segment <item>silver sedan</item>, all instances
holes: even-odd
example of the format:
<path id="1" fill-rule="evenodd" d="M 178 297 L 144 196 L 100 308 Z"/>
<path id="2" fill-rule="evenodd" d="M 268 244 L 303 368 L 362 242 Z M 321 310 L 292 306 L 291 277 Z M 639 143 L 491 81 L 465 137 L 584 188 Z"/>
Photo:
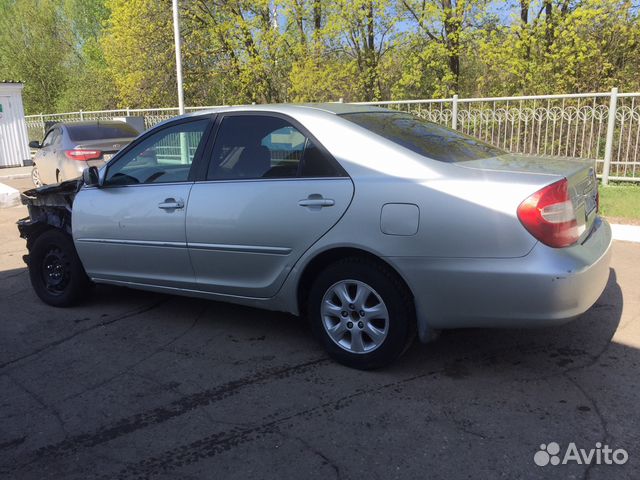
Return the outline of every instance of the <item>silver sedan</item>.
<path id="1" fill-rule="evenodd" d="M 84 169 L 90 166 L 101 166 L 112 158 L 117 151 L 121 149 L 138 136 L 138 131 L 131 126 L 121 121 L 108 121 L 96 120 L 92 121 L 59 123 L 52 125 L 47 131 L 42 142 L 36 141 L 30 142 L 29 147 L 36 150 L 33 160 L 32 179 L 34 185 L 38 187 L 80 177 Z"/>
<path id="2" fill-rule="evenodd" d="M 100 169 L 86 169 L 82 182 L 27 193 L 31 217 L 18 225 L 30 248 L 28 261 L 33 287 L 44 302 L 65 307 L 85 298 L 89 281 L 205 298 L 306 315 L 317 338 L 335 360 L 357 368 L 376 368 L 398 357 L 416 335 L 425 343 L 440 329 L 468 327 L 533 327 L 557 324 L 576 317 L 591 307 L 601 294 L 609 277 L 611 234 L 609 225 L 598 216 L 598 191 L 593 162 L 512 155 L 460 133 L 399 111 L 344 104 L 272 105 L 216 109 L 175 118 L 146 132 Z"/>

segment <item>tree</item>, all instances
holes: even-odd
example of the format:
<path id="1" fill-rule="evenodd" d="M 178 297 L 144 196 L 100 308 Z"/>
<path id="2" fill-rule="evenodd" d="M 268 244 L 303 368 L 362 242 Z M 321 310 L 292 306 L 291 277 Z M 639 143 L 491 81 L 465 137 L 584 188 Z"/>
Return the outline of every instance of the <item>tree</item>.
<path id="1" fill-rule="evenodd" d="M 176 90 L 175 61 L 171 7 L 167 2 L 158 2 L 154 0 L 107 0 L 106 5 L 111 13 L 106 24 L 106 30 L 100 40 L 109 75 L 113 78 L 117 91 L 119 107 L 159 107 L 176 105 Z"/>
<path id="2" fill-rule="evenodd" d="M 291 72 L 291 90 L 293 99 L 306 101 L 335 100 L 342 97 L 346 100 L 374 100 L 390 95 L 389 77 L 384 67 L 386 58 L 395 45 L 397 17 L 390 1 L 384 0 L 340 0 L 325 3 L 317 1 L 291 0 L 288 4 L 290 30 L 295 30 L 298 48 Z"/>
<path id="3" fill-rule="evenodd" d="M 286 51 L 286 42 L 277 20 L 277 5 L 268 0 L 193 0 L 184 7 L 185 29 L 185 69 L 208 79 L 210 84 L 216 84 L 223 103 L 270 102 L 285 101 L 288 84 L 288 72 L 291 64 Z"/>
<path id="4" fill-rule="evenodd" d="M 460 60 L 465 41 L 469 38 L 468 30 L 472 27 L 472 21 L 482 12 L 488 2 L 481 0 L 400 0 L 399 8 L 405 12 L 405 17 L 412 25 L 414 32 L 411 44 L 420 51 L 423 62 L 432 65 L 439 58 L 445 61 L 448 70 L 440 79 L 443 85 L 433 91 L 437 95 L 448 95 L 460 92 L 460 79 L 461 71 Z"/>
<path id="5" fill-rule="evenodd" d="M 489 0 L 179 0 L 180 7 L 185 100 L 188 105 L 204 105 L 295 101 L 376 100 L 460 96 L 478 96 L 597 91 L 617 86 L 627 91 L 640 90 L 639 7 L 629 0 L 511 0 L 504 2 Z M 176 106 L 175 56 L 170 2 L 153 0 L 0 0 L 0 77 L 25 80 L 24 104 L 29 112 L 128 107 Z"/>
<path id="6" fill-rule="evenodd" d="M 630 2 L 617 0 L 586 0 L 577 5 L 566 1 L 553 2 L 545 0 L 534 13 L 522 14 L 528 4 L 521 7 L 520 21 L 509 26 L 501 26 L 491 31 L 482 31 L 477 40 L 478 56 L 483 59 L 484 71 L 477 78 L 477 90 L 485 94 L 522 94 L 601 91 L 618 85 L 628 91 L 639 88 L 640 84 L 637 75 L 633 73 L 640 65 L 640 56 L 637 48 L 640 32 L 639 19 Z"/>
<path id="7" fill-rule="evenodd" d="M 105 4 L 105 0 L 64 0 L 63 10 L 73 35 L 75 50 L 68 67 L 68 78 L 66 86 L 57 103 L 57 108 L 62 111 L 111 109 L 117 106 L 117 92 L 113 77 L 110 73 L 100 43 L 103 33 L 103 25 L 109 17 L 110 13 Z"/>
<path id="8" fill-rule="evenodd" d="M 23 81 L 25 85 L 23 96 L 25 109 L 29 113 L 49 112 L 56 111 L 57 102 L 68 81 L 67 66 L 73 51 L 72 40 L 66 28 L 67 23 L 60 3 L 53 0 L 31 0 L 9 1 L 4 0 L 0 5 L 0 77 Z"/>

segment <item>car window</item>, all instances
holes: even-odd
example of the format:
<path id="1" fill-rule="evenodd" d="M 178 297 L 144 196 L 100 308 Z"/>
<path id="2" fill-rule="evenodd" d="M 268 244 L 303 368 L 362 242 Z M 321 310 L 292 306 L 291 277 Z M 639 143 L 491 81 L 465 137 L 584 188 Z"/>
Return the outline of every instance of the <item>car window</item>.
<path id="1" fill-rule="evenodd" d="M 61 128 L 56 128 L 54 132 L 54 139 L 53 137 L 52 143 L 55 145 L 60 145 L 62 142 L 63 137 L 63 133 Z"/>
<path id="2" fill-rule="evenodd" d="M 138 133 L 136 129 L 123 122 L 121 123 L 116 123 L 89 125 L 75 125 L 71 124 L 67 125 L 69 136 L 72 141 L 77 142 L 105 139 L 109 139 L 133 137 L 137 137 Z"/>
<path id="3" fill-rule="evenodd" d="M 56 133 L 57 129 L 52 129 L 54 130 L 49 131 L 45 137 L 42 143 L 42 147 L 47 147 L 53 144 L 56 139 Z"/>
<path id="4" fill-rule="evenodd" d="M 406 113 L 387 112 L 343 113 L 342 117 L 367 129 L 395 143 L 424 156 L 439 161 L 451 163 L 499 156 L 507 153 L 502 150 L 481 141 L 475 138 L 437 124 Z"/>
<path id="5" fill-rule="evenodd" d="M 207 174 L 207 180 L 232 179 L 289 178 L 300 176 L 334 176 L 339 170 L 318 148 L 315 144 L 288 121 L 279 117 L 264 115 L 233 115 L 224 117 L 218 131 Z"/>
<path id="6" fill-rule="evenodd" d="M 62 135 L 60 135 L 60 130 L 59 128 L 55 128 L 49 132 L 42 142 L 42 146 L 44 147 L 48 147 L 52 145 L 56 145 L 60 143 L 60 139 L 62 138 Z"/>
<path id="7" fill-rule="evenodd" d="M 121 185 L 178 182 L 183 182 L 188 180 L 190 168 L 205 131 L 209 123 L 209 119 L 204 119 L 180 124 L 164 128 L 144 139 L 127 152 L 108 168 L 105 177 L 105 185 Z"/>

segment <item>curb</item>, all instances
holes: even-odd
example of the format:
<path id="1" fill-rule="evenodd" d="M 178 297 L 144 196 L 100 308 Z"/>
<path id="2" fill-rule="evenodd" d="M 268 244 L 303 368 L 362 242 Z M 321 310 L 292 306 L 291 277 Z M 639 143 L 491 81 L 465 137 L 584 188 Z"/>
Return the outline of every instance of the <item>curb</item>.
<path id="1" fill-rule="evenodd" d="M 640 226 L 630 225 L 615 224 L 611 224 L 612 233 L 614 241 L 615 240 L 640 243 Z"/>
<path id="2" fill-rule="evenodd" d="M 8 208 L 17 206 L 21 204 L 20 197 L 20 192 L 16 189 L 8 186 L 4 184 L 0 183 L 0 208 Z"/>
<path id="3" fill-rule="evenodd" d="M 30 178 L 31 175 L 29 174 L 14 174 L 12 175 L 0 176 L 0 181 L 3 180 L 8 180 L 19 179 Z"/>

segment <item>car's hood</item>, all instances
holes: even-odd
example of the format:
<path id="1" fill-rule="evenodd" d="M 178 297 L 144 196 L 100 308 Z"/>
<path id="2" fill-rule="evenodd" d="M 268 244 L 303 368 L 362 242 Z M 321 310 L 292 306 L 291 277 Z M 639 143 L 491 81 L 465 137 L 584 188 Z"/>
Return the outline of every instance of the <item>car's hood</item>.
<path id="1" fill-rule="evenodd" d="M 569 177 L 586 167 L 593 167 L 595 162 L 592 160 L 588 160 L 560 157 L 549 157 L 528 155 L 510 154 L 506 154 L 501 156 L 462 162 L 457 162 L 455 165 L 463 167 L 486 170 L 500 171 L 520 173 L 546 174 L 551 175 Z"/>

